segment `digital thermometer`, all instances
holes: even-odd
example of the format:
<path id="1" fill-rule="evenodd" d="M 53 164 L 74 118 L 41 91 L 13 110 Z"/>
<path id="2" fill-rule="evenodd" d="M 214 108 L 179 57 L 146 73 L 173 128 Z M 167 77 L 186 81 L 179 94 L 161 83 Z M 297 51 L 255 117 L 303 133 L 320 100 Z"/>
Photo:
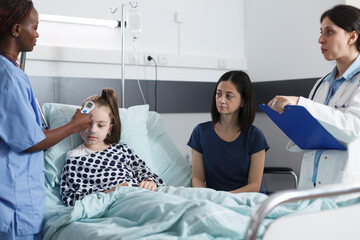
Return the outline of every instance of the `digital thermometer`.
<path id="1" fill-rule="evenodd" d="M 94 110 L 95 104 L 95 103 L 91 101 L 87 101 L 84 105 L 83 110 L 82 108 L 81 113 L 85 113 L 85 114 L 89 113 L 93 108 Z"/>

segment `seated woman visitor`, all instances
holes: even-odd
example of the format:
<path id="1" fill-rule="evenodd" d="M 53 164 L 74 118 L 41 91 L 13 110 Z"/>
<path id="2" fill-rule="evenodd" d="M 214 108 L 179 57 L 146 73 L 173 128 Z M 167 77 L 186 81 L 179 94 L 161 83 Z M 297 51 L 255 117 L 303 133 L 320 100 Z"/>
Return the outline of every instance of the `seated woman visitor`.
<path id="1" fill-rule="evenodd" d="M 255 101 L 252 86 L 249 77 L 245 72 L 239 71 L 231 71 L 224 74 L 217 83 L 214 93 L 211 111 L 212 121 L 202 123 L 196 126 L 188 142 L 188 146 L 192 148 L 192 183 L 193 187 L 205 187 L 212 188 L 216 190 L 229 191 L 233 193 L 248 192 L 257 192 L 266 193 L 261 183 L 264 168 L 265 156 L 265 152 L 269 147 L 263 134 L 259 129 L 252 125 L 255 117 Z"/>

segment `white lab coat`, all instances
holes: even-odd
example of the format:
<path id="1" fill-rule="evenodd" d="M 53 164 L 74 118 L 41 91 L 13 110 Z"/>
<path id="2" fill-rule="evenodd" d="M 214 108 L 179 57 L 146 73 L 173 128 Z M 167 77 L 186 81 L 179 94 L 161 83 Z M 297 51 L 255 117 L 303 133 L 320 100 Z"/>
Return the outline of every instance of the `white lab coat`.
<path id="1" fill-rule="evenodd" d="M 313 100 L 300 97 L 298 104 L 305 107 L 321 124 L 326 129 L 337 139 L 347 147 L 347 151 L 335 150 L 325 150 L 321 156 L 318 169 L 317 180 L 317 186 L 326 184 L 339 183 L 349 183 L 360 182 L 360 86 L 360 74 L 358 73 L 353 79 L 353 81 L 344 81 L 336 92 L 327 106 L 323 104 L 328 94 L 330 83 L 321 79 L 316 83 L 310 94 L 311 99 L 313 95 Z M 316 150 L 308 150 L 304 152 L 301 169 L 299 183 L 299 189 L 313 188 L 312 178 L 314 167 L 314 158 Z M 288 151 L 300 151 L 302 150 L 290 141 L 287 147 Z M 320 84 L 317 90 L 318 83 Z"/>

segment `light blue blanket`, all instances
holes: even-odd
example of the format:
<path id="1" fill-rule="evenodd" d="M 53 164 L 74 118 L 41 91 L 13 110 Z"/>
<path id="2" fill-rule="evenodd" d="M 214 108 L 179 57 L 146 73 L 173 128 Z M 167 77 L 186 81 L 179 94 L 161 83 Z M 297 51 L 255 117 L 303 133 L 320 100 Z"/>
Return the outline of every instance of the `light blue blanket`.
<path id="1" fill-rule="evenodd" d="M 243 239 L 253 210 L 256 205 L 269 197 L 259 193 L 248 193 L 234 194 L 202 188 L 166 187 L 162 187 L 156 192 L 152 192 L 138 188 L 126 187 L 120 187 L 108 194 L 100 193 L 86 196 L 83 200 L 76 202 L 75 207 L 65 207 L 58 202 L 53 202 L 57 198 L 50 199 L 46 213 L 43 234 L 44 240 L 52 239 L 158 239 Z M 264 227 L 270 223 L 275 218 L 299 212 L 311 212 L 328 209 L 337 208 L 338 204 L 329 199 L 317 199 L 282 205 L 273 210 L 265 221 L 260 231 L 259 238 L 264 231 Z"/>

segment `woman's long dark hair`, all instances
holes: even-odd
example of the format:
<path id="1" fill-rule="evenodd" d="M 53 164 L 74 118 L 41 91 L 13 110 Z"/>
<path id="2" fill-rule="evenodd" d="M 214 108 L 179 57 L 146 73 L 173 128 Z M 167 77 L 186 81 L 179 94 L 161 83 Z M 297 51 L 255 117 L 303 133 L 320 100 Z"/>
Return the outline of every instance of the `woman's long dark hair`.
<path id="1" fill-rule="evenodd" d="M 240 129 L 242 132 L 246 132 L 252 125 L 255 117 L 255 98 L 253 90 L 252 84 L 249 77 L 245 72 L 241 71 L 229 71 L 221 76 L 216 85 L 213 95 L 212 105 L 211 110 L 211 114 L 212 120 L 214 124 L 218 123 L 220 120 L 220 114 L 217 109 L 216 102 L 216 95 L 218 86 L 220 82 L 225 81 L 231 81 L 235 85 L 237 90 L 240 94 L 242 99 L 243 105 L 240 109 L 238 117 Z"/>

